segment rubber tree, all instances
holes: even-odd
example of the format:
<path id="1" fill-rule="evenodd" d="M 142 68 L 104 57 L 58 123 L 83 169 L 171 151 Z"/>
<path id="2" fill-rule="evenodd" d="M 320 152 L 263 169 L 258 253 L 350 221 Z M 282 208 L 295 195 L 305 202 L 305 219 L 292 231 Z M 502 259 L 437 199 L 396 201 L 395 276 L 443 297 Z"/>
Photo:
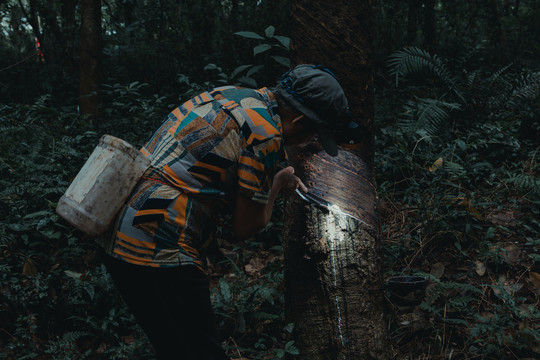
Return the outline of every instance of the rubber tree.
<path id="1" fill-rule="evenodd" d="M 424 12 L 424 24 L 423 28 L 424 38 L 424 47 L 430 52 L 436 51 L 438 38 L 437 32 L 435 12 L 435 0 L 425 0 L 423 4 Z"/>
<path id="2" fill-rule="evenodd" d="M 371 50 L 372 18 L 372 1 L 347 0 L 336 2 L 321 0 L 294 0 L 292 6 L 292 20 L 291 47 L 293 64 L 310 63 L 325 65 L 337 75 L 348 97 L 356 126 L 341 139 L 346 142 L 336 158 L 330 157 L 315 143 L 304 149 L 289 153 L 289 159 L 311 192 L 333 205 L 331 210 L 306 202 L 294 194 L 287 199 L 284 229 L 286 305 L 288 320 L 295 324 L 295 343 L 301 353 L 295 359 L 324 360 L 390 359 L 390 348 L 387 338 L 387 325 L 381 267 L 381 250 L 379 245 L 376 189 L 372 174 L 374 152 L 372 126 L 374 108 Z"/>
<path id="3" fill-rule="evenodd" d="M 80 42 L 80 60 L 79 64 L 80 70 L 79 97 L 79 102 L 81 113 L 92 118 L 99 118 L 101 113 L 100 104 L 101 62 L 102 45 L 101 24 L 101 0 L 81 0 L 81 19 Z"/>

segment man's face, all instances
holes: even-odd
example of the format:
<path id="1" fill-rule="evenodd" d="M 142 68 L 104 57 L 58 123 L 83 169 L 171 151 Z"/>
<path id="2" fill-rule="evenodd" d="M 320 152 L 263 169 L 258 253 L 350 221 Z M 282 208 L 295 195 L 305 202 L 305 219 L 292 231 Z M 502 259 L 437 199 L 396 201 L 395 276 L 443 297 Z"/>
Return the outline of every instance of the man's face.
<path id="1" fill-rule="evenodd" d="M 293 120 L 290 124 L 286 125 L 284 129 L 284 138 L 286 146 L 294 146 L 305 145 L 313 141 L 313 140 L 318 134 L 314 127 L 310 125 L 310 121 L 305 117 L 301 117 L 303 118 Z"/>

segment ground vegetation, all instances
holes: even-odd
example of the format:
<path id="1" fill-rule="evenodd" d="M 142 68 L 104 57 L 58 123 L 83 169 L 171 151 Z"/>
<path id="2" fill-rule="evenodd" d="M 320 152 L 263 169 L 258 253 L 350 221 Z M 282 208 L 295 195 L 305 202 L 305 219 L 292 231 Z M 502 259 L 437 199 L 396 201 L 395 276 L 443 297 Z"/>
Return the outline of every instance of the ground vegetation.
<path id="1" fill-rule="evenodd" d="M 539 0 L 448 1 L 410 0 L 406 1 L 374 1 L 375 144 L 374 171 L 377 181 L 386 280 L 397 275 L 420 275 L 429 281 L 418 306 L 400 307 L 388 300 L 389 334 L 395 359 L 534 359 L 540 357 L 540 176 L 540 45 Z M 153 359 L 152 350 L 113 286 L 101 262 L 98 245 L 60 220 L 53 209 L 103 133 L 120 137 L 139 147 L 174 106 L 214 85 L 232 83 L 248 86 L 271 85 L 288 66 L 289 1 L 102 1 L 102 36 L 101 119 L 81 115 L 78 106 L 80 6 L 58 1 L 29 0 L 0 2 L 0 359 Z M 214 251 L 207 256 L 214 304 L 226 348 L 231 358 L 280 359 L 299 353 L 290 335 L 295 325 L 285 321 L 283 287 L 282 204 L 280 200 L 270 225 L 252 240 L 242 243 L 231 238 L 225 217 Z"/>

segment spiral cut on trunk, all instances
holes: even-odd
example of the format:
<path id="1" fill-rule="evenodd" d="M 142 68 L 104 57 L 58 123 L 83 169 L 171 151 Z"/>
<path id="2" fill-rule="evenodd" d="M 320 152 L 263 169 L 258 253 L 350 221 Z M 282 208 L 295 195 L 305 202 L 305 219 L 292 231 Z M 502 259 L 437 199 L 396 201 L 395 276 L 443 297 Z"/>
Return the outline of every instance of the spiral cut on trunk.
<path id="1" fill-rule="evenodd" d="M 311 153 L 306 151 L 292 157 L 298 161 L 297 172 L 312 193 L 332 204 L 329 209 L 306 202 L 294 195 L 288 198 L 284 230 L 286 271 L 285 276 L 288 320 L 295 324 L 295 342 L 300 351 L 299 359 L 321 360 L 336 359 L 389 359 L 386 335 L 386 323 L 383 310 L 385 298 L 382 290 L 381 261 L 378 240 L 378 228 L 376 212 L 376 191 L 371 179 L 371 169 L 353 153 L 342 151 L 335 159 L 321 152 Z"/>

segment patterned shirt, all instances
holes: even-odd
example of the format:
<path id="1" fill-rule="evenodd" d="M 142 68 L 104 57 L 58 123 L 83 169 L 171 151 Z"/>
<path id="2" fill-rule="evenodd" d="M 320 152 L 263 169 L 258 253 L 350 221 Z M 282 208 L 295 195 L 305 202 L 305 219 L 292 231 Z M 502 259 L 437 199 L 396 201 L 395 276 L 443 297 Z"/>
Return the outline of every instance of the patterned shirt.
<path id="1" fill-rule="evenodd" d="M 137 185 L 117 217 L 103 244 L 107 252 L 112 256 L 134 264 L 157 267 L 165 267 L 194 264 L 202 268 L 200 253 L 209 245 L 214 229 L 216 209 L 232 213 L 236 194 L 240 194 L 260 203 L 267 203 L 273 177 L 280 162 L 285 159 L 280 118 L 277 111 L 277 103 L 272 92 L 265 88 L 256 90 L 226 86 L 202 93 L 171 112 L 159 128 L 140 151 L 151 159 L 151 165 Z"/>

